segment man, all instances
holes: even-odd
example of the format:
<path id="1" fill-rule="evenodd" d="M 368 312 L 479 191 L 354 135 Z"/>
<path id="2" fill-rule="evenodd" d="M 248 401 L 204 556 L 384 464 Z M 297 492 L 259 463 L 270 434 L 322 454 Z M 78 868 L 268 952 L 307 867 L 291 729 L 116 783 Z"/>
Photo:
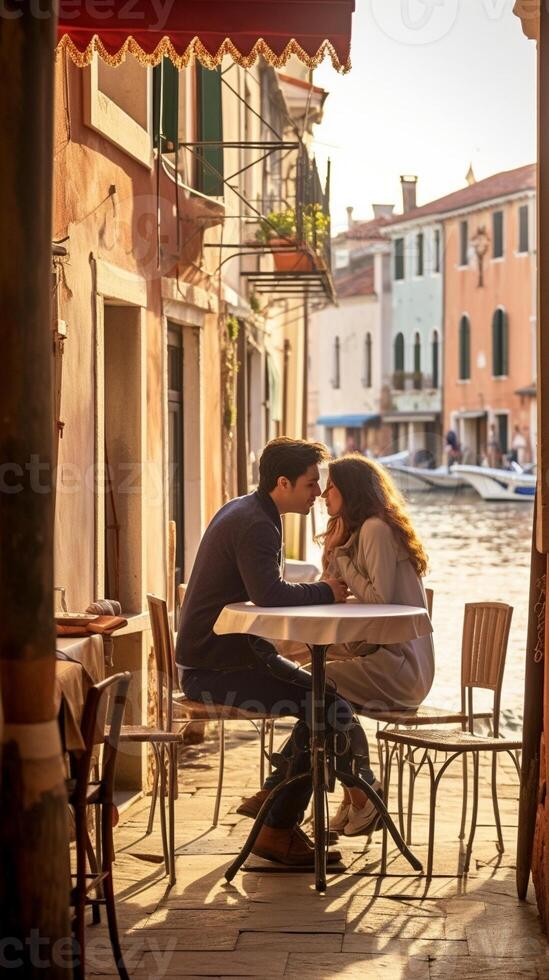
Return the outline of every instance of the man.
<path id="1" fill-rule="evenodd" d="M 329 457 L 323 444 L 282 438 L 270 441 L 260 458 L 258 491 L 226 503 L 210 522 L 200 545 L 186 592 L 179 625 L 176 652 L 184 693 L 192 699 L 232 705 L 301 719 L 294 730 L 294 773 L 307 771 L 309 766 L 308 745 L 303 723 L 311 720 L 311 675 L 282 658 L 267 641 L 241 634 L 218 636 L 212 630 L 221 609 L 228 603 L 250 600 L 260 606 L 294 606 L 344 602 L 348 593 L 345 583 L 335 578 L 312 584 L 291 584 L 283 581 L 283 549 L 281 515 L 291 513 L 307 515 L 320 493 L 318 464 Z M 313 865 L 315 853 L 296 827 L 310 799 L 310 779 L 302 789 L 282 791 L 271 809 L 253 848 L 255 854 L 288 865 Z M 352 708 L 333 693 L 327 693 L 327 721 L 336 729 L 347 732 L 353 725 Z"/>

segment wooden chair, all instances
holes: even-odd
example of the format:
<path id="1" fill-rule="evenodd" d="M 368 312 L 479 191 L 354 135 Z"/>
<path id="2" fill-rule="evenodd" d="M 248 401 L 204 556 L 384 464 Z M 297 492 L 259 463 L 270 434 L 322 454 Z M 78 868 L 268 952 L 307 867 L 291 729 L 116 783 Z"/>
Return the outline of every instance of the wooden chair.
<path id="1" fill-rule="evenodd" d="M 175 800 L 177 793 L 177 750 L 183 739 L 183 732 L 179 724 L 174 721 L 174 670 L 172 634 L 169 623 L 166 601 L 151 595 L 147 596 L 152 634 L 155 665 L 157 699 L 156 708 L 156 726 L 126 725 L 121 728 L 121 742 L 149 743 L 152 749 L 154 760 L 153 797 L 146 834 L 152 833 L 156 801 L 160 797 L 160 821 L 165 868 L 171 884 L 175 884 Z M 166 826 L 166 797 L 168 801 L 168 826 Z"/>
<path id="2" fill-rule="evenodd" d="M 89 689 L 84 708 L 81 728 L 85 750 L 74 759 L 75 778 L 67 780 L 68 799 L 73 811 L 76 836 L 76 866 L 75 885 L 71 891 L 71 905 L 74 909 L 73 928 L 75 947 L 73 968 L 75 980 L 85 980 L 85 907 L 90 904 L 93 908 L 95 921 L 99 921 L 99 904 L 105 905 L 110 938 L 120 980 L 129 980 L 119 943 L 112 875 L 112 866 L 114 855 L 112 828 L 114 780 L 120 732 L 131 675 L 126 672 L 110 677 Z M 94 807 L 99 816 L 101 841 L 99 867 L 88 833 L 87 816 L 90 805 Z M 97 755 L 97 746 L 101 746 L 99 769 L 100 776 L 95 782 L 90 779 Z M 91 873 L 86 873 L 86 855 L 90 858 Z"/>
<path id="3" fill-rule="evenodd" d="M 424 728 L 413 731 L 397 728 L 385 728 L 377 733 L 378 739 L 385 743 L 384 791 L 388 799 L 390 779 L 391 755 L 399 746 L 407 746 L 409 753 L 408 763 L 414 768 L 414 778 L 425 764 L 428 768 L 430 779 L 430 803 L 427 875 L 432 875 L 437 792 L 442 776 L 456 758 L 462 757 L 464 765 L 462 816 L 460 837 L 464 836 L 467 801 L 467 757 L 471 754 L 473 763 L 473 797 L 471 823 L 463 871 L 468 872 L 476 828 L 478 809 L 479 756 L 481 752 L 492 752 L 491 791 L 499 849 L 503 852 L 504 846 L 497 794 L 497 755 L 501 752 L 509 753 L 518 771 L 518 762 L 515 754 L 521 747 L 521 741 L 500 739 L 499 726 L 502 683 L 509 632 L 513 609 L 505 603 L 470 603 L 465 605 L 462 645 L 461 680 L 461 715 L 465 719 L 460 730 Z M 475 688 L 491 690 L 493 694 L 493 709 L 491 713 L 493 736 L 482 736 L 474 733 L 475 718 L 473 695 Z M 446 752 L 446 757 L 436 776 L 431 752 Z M 382 867 L 385 868 L 387 838 L 384 834 Z M 419 765 L 415 764 L 414 753 L 418 749 L 422 755 Z"/>
<path id="4" fill-rule="evenodd" d="M 218 825 L 223 786 L 225 753 L 225 722 L 238 721 L 250 722 L 256 729 L 260 737 L 260 785 L 263 785 L 265 755 L 266 723 L 274 720 L 274 716 L 249 711 L 231 706 L 193 701 L 185 696 L 179 687 L 179 677 L 175 660 L 173 635 L 170 629 L 166 601 L 156 596 L 147 595 L 152 626 L 156 623 L 156 633 L 161 648 L 161 656 L 166 665 L 165 677 L 167 700 L 171 706 L 173 728 L 178 730 L 182 737 L 187 726 L 198 721 L 218 723 L 219 760 L 218 781 L 212 824 Z M 151 825 L 158 796 L 158 782 L 154 781 L 149 822 Z M 180 608 L 184 599 L 186 586 L 181 583 L 178 587 L 178 602 Z M 153 638 L 155 630 L 153 626 Z"/>

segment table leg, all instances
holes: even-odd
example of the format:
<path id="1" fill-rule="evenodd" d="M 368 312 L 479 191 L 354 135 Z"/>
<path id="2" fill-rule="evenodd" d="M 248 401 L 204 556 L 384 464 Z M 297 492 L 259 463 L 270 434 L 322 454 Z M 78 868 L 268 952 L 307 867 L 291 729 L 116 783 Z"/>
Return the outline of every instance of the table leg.
<path id="1" fill-rule="evenodd" d="M 325 775 L 326 749 L 325 690 L 325 659 L 327 646 L 315 644 L 312 648 L 312 670 L 313 704 L 311 727 L 311 747 L 313 786 L 314 844 L 315 850 L 315 889 L 320 892 L 326 892 L 326 817 L 325 794 L 326 790 Z"/>

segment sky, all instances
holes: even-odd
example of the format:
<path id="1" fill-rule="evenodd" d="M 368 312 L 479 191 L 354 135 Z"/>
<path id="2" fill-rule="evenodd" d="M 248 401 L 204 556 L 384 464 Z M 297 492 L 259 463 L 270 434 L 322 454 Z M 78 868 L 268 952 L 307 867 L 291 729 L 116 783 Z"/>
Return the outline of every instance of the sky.
<path id="1" fill-rule="evenodd" d="M 536 44 L 524 37 L 520 20 L 512 14 L 514 0 L 356 0 L 351 56 L 352 72 L 339 76 L 327 61 L 314 72 L 314 82 L 329 91 L 322 124 L 316 129 L 314 152 L 322 166 L 330 156 L 332 164 L 331 225 L 336 233 L 347 225 L 346 205 L 354 206 L 354 219 L 366 220 L 372 216 L 371 203 L 394 203 L 396 211 L 401 211 L 400 174 L 418 175 L 418 204 L 423 204 L 465 186 L 465 176 L 471 162 L 477 179 L 535 161 L 536 151 Z"/>

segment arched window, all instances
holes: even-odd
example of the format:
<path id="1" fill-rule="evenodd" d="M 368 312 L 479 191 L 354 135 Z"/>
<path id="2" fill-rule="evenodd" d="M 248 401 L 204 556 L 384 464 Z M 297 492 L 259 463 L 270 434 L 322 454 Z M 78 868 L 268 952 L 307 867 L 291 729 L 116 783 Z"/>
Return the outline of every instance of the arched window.
<path id="1" fill-rule="evenodd" d="M 439 389 L 439 335 L 436 329 L 433 334 L 432 343 L 432 389 Z"/>
<path id="2" fill-rule="evenodd" d="M 494 313 L 492 323 L 492 344 L 493 366 L 493 376 L 498 377 L 507 376 L 509 367 L 508 346 L 508 318 L 506 312 L 500 307 Z"/>
<path id="3" fill-rule="evenodd" d="M 421 338 L 419 332 L 416 332 L 414 336 L 414 347 L 413 351 L 414 355 L 414 368 L 413 385 L 414 389 L 418 390 L 422 388 L 421 359 Z"/>
<path id="4" fill-rule="evenodd" d="M 333 367 L 332 384 L 333 388 L 338 389 L 340 388 L 341 377 L 340 352 L 340 339 L 337 335 L 334 340 L 333 363 Z"/>
<path id="5" fill-rule="evenodd" d="M 471 375 L 470 366 L 470 325 L 469 316 L 463 315 L 460 321 L 459 330 L 459 380 L 469 380 Z"/>
<path id="6" fill-rule="evenodd" d="M 402 333 L 396 335 L 394 343 L 394 389 L 404 389 L 404 337 Z"/>
<path id="7" fill-rule="evenodd" d="M 372 385 L 372 337 L 370 332 L 368 332 L 365 337 L 364 352 L 364 368 L 362 381 L 365 388 L 370 388 Z"/>

